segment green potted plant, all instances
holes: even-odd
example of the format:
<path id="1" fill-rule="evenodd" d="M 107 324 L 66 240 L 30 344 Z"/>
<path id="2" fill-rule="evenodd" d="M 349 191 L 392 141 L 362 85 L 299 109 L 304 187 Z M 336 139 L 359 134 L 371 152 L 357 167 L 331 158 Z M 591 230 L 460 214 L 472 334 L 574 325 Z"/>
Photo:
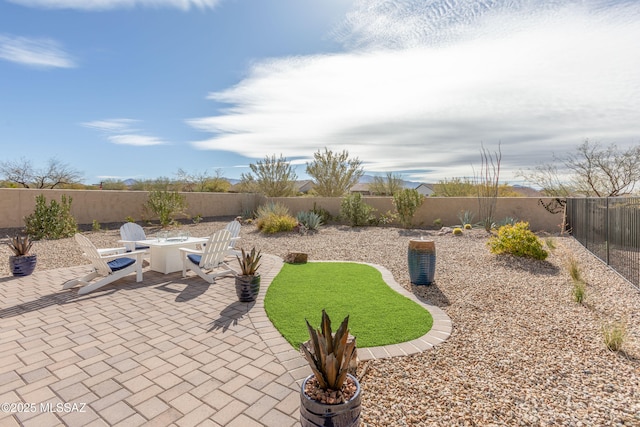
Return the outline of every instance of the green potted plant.
<path id="1" fill-rule="evenodd" d="M 304 380 L 301 386 L 301 392 L 300 419 L 302 427 L 321 426 L 342 426 L 346 427 L 359 425 L 361 410 L 361 392 L 360 385 L 356 377 L 348 373 L 351 362 L 357 357 L 355 338 L 349 340 L 348 315 L 343 321 L 335 334 L 332 334 L 330 318 L 323 309 L 320 329 L 316 330 L 306 321 L 311 340 L 306 344 L 301 344 L 301 350 L 314 373 Z"/>
<path id="2" fill-rule="evenodd" d="M 35 268 L 37 260 L 36 254 L 29 254 L 33 242 L 30 239 L 28 235 L 22 236 L 17 235 L 13 237 L 6 236 L 10 239 L 6 244 L 11 248 L 15 255 L 10 256 L 9 260 L 10 266 L 13 276 L 21 277 L 31 275 Z"/>
<path id="3" fill-rule="evenodd" d="M 257 271 L 260 266 L 261 251 L 256 251 L 255 247 L 249 252 L 247 252 L 243 249 L 241 249 L 241 256 L 237 256 L 241 271 L 241 274 L 235 276 L 235 280 L 236 292 L 240 302 L 250 302 L 255 301 L 260 289 L 260 275 Z"/>

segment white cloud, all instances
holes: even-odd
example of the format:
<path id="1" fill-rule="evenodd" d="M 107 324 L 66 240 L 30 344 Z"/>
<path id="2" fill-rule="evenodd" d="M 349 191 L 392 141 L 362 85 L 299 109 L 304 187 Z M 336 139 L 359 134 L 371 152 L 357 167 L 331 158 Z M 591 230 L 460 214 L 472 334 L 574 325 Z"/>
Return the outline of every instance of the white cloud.
<path id="1" fill-rule="evenodd" d="M 119 118 L 117 119 L 100 120 L 82 123 L 82 126 L 100 131 L 105 134 L 107 140 L 114 144 L 121 145 L 144 146 L 164 145 L 169 143 L 159 138 L 141 134 L 141 130 L 132 126 L 140 121 L 133 119 Z"/>
<path id="2" fill-rule="evenodd" d="M 64 51 L 56 41 L 49 39 L 20 37 L 16 36 L 0 35 L 0 58 L 12 62 L 18 63 L 37 68 L 72 68 L 76 66 L 74 59 L 68 53 Z"/>
<path id="3" fill-rule="evenodd" d="M 93 10 L 97 11 L 123 8 L 144 7 L 160 7 L 175 8 L 183 10 L 189 10 L 193 7 L 200 9 L 213 9 L 221 0 L 7 0 L 13 3 L 25 6 L 31 7 L 51 9 L 62 9 Z"/>
<path id="4" fill-rule="evenodd" d="M 502 5 L 518 2 L 438 2 L 423 10 L 408 1 L 366 2 L 350 15 L 344 30 L 337 30 L 348 49 L 344 53 L 264 60 L 253 67 L 246 78 L 235 86 L 210 95 L 211 99 L 231 105 L 216 116 L 189 120 L 194 128 L 214 134 L 210 139 L 193 143 L 199 149 L 228 150 L 256 158 L 272 154 L 308 158 L 319 148 L 347 149 L 366 163 L 369 171 L 414 171 L 407 174 L 429 180 L 472 174 L 470 164 L 480 164 L 480 143 L 493 152 L 502 143 L 504 178 L 511 179 L 515 170 L 551 160 L 552 153 L 561 154 L 572 151 L 586 138 L 625 145 L 639 142 L 640 78 L 640 51 L 636 48 L 640 35 L 640 6 L 563 5 L 568 2 L 535 2 L 535 11 L 519 5 L 515 10 Z M 423 25 L 434 20 L 426 30 Z"/>

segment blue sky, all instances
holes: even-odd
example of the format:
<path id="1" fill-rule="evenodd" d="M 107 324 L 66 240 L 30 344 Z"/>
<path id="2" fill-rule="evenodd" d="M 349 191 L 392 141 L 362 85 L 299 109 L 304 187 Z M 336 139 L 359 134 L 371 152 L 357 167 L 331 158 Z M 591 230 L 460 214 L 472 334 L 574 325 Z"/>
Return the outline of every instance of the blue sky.
<path id="1" fill-rule="evenodd" d="M 572 152 L 585 138 L 626 147 L 640 142 L 640 5 L 634 1 L 490 0 L 483 1 L 317 0 L 0 0 L 0 160 L 31 159 L 37 167 L 54 157 L 81 171 L 87 184 L 106 179 L 173 177 L 179 168 L 193 172 L 222 170 L 222 175 L 237 179 L 250 163 L 271 154 L 283 154 L 297 165 L 298 176 L 305 177 L 304 165 L 318 148 L 347 149 L 364 162 L 367 173 L 399 172 L 407 179 L 433 182 L 448 177 L 472 175 L 479 166 L 481 144 L 492 151 L 502 144 L 502 179 L 516 183 L 515 172 Z"/>

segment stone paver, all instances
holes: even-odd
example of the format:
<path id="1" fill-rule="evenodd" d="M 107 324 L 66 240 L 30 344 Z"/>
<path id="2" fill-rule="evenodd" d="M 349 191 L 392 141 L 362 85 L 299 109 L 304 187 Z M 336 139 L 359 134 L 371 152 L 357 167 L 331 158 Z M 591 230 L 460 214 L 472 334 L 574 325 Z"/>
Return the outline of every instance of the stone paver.
<path id="1" fill-rule="evenodd" d="M 76 289 L 62 291 L 63 282 L 85 274 L 87 266 L 37 272 L 26 278 L 0 278 L 0 396 L 7 400 L 35 405 L 35 412 L 18 414 L 0 413 L 0 425 L 113 425 L 188 426 L 192 425 L 285 426 L 298 424 L 299 384 L 310 372 L 298 351 L 287 345 L 264 313 L 264 296 L 269 284 L 283 265 L 279 257 L 264 255 L 262 265 L 262 284 L 259 299 L 254 303 L 238 303 L 232 277 L 219 278 L 211 286 L 193 274 L 183 279 L 180 272 L 165 275 L 145 269 L 143 282 L 136 283 L 134 274 L 89 295 L 78 297 Z M 358 350 L 360 360 L 407 355 L 426 350 L 447 338 L 451 331 L 451 322 L 441 310 L 423 303 L 397 284 L 386 269 L 375 265 L 392 288 L 429 309 L 434 317 L 432 333 L 411 342 L 392 346 Z"/>

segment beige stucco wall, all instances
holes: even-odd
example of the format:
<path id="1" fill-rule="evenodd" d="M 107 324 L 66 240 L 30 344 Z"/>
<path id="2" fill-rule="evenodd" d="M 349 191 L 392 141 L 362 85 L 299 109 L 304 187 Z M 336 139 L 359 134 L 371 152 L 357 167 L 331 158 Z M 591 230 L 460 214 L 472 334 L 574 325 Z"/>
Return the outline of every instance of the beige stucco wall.
<path id="1" fill-rule="evenodd" d="M 36 195 L 43 194 L 46 198 L 47 204 L 52 200 L 60 201 L 63 194 L 72 197 L 71 211 L 79 224 L 90 224 L 95 220 L 101 223 L 118 222 L 124 222 L 126 217 L 131 216 L 136 220 L 156 218 L 145 218 L 143 207 L 149 197 L 147 191 L 70 190 L 1 189 L 0 189 L 0 228 L 9 227 L 24 227 L 23 218 L 34 212 Z M 199 215 L 203 217 L 211 217 L 234 216 L 242 214 L 244 209 L 254 210 L 257 202 L 258 196 L 250 194 L 214 193 L 183 193 L 186 199 L 187 205 L 187 214 L 192 217 Z"/>
<path id="2" fill-rule="evenodd" d="M 124 222 L 126 217 L 131 216 L 136 220 L 147 219 L 144 215 L 143 208 L 149 192 L 140 191 L 1 189 L 0 190 L 0 228 L 24 226 L 23 218 L 34 211 L 36 195 L 43 194 L 48 202 L 53 199 L 60 201 L 62 194 L 73 197 L 72 213 L 79 224 L 90 224 L 95 220 L 101 223 Z M 247 210 L 254 210 L 258 205 L 267 201 L 278 201 L 286 205 L 294 215 L 300 211 L 309 210 L 316 206 L 327 210 L 336 217 L 340 212 L 341 198 L 307 197 L 267 198 L 253 194 L 221 193 L 184 193 L 188 205 L 187 214 L 192 217 L 196 216 L 209 217 L 236 216 Z M 539 202 L 540 198 L 523 198 L 498 198 L 495 217 L 498 221 L 508 217 L 529 221 L 531 230 L 557 232 L 562 221 L 561 214 L 550 214 Z M 477 198 L 435 198 L 431 197 L 426 199 L 417 212 L 413 223 L 419 226 L 431 227 L 436 219 L 441 219 L 443 225 L 451 226 L 459 223 L 458 214 L 462 211 L 468 210 L 475 213 L 474 221 L 479 221 Z M 376 208 L 379 215 L 394 210 L 391 197 L 364 197 L 364 201 Z M 553 199 L 542 199 L 548 201 Z"/>

